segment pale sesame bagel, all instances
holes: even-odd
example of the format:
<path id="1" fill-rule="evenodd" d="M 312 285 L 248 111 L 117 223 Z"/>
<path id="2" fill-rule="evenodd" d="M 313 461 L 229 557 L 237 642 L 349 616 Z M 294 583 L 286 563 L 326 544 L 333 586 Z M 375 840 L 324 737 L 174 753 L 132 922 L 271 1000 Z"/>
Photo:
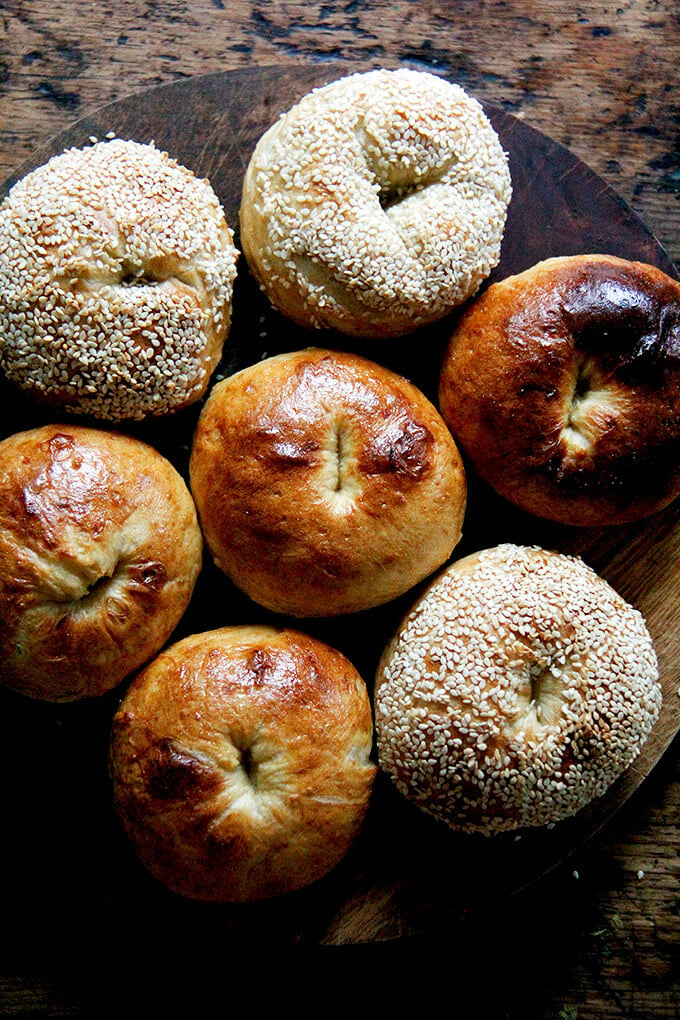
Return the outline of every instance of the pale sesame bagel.
<path id="1" fill-rule="evenodd" d="M 258 143 L 246 173 L 241 211 L 241 238 L 248 265 L 275 307 L 305 327 L 330 327 L 349 334 L 380 338 L 401 335 L 444 316 L 476 291 L 498 261 L 511 189 L 508 163 L 497 136 L 479 104 L 457 86 L 428 73 L 404 69 L 395 71 L 379 70 L 349 76 L 310 93 L 268 130 Z"/>
<path id="2" fill-rule="evenodd" d="M 201 538 L 192 501 L 185 483 L 169 462 L 149 446 L 124 435 L 68 425 L 51 425 L 14 435 L 0 443 L 0 646 L 3 682 L 23 694 L 48 701 L 67 701 L 101 694 L 115 686 L 160 649 L 178 623 L 190 599 L 201 564 Z"/>
<path id="3" fill-rule="evenodd" d="M 114 719 L 111 758 L 116 810 L 140 857 L 154 877 L 182 896 L 202 900 L 240 902 L 257 900 L 293 891 L 322 877 L 342 859 L 358 834 L 368 804 L 376 767 L 369 761 L 372 739 L 372 716 L 365 684 L 349 661 L 330 647 L 297 631 L 258 627 L 233 627 L 191 636 L 163 651 L 132 683 Z"/>
<path id="4" fill-rule="evenodd" d="M 460 538 L 466 500 L 465 478 L 458 450 L 436 409 L 413 384 L 383 367 L 352 354 L 310 349 L 263 360 L 214 386 L 196 428 L 190 463 L 191 484 L 206 542 L 217 564 L 250 598 L 272 610 L 296 616 L 327 616 L 366 609 L 395 598 L 443 564 Z"/>
<path id="5" fill-rule="evenodd" d="M 442 364 L 439 408 L 476 471 L 505 498 L 533 514 L 571 525 L 606 525 L 636 520 L 663 508 L 680 493 L 680 283 L 653 266 L 604 255 L 584 255 L 549 259 L 520 274 L 493 285 L 462 314 Z"/>
<path id="6" fill-rule="evenodd" d="M 193 403 L 204 393 L 228 331 L 237 254 L 220 205 L 210 185 L 152 146 L 114 139 L 82 149 L 69 149 L 17 182 L 0 208 L 0 366 L 13 383 L 65 411 L 113 420 L 136 419 L 168 413 Z"/>
<path id="7" fill-rule="evenodd" d="M 557 822 L 574 814 L 608 788 L 635 759 L 659 715 L 661 696 L 656 656 L 643 617 L 579 559 L 535 548 L 504 545 L 463 558 L 441 574 L 412 608 L 382 658 L 376 679 L 375 702 L 379 762 L 400 791 L 420 807 L 456 830 L 486 833 Z"/>

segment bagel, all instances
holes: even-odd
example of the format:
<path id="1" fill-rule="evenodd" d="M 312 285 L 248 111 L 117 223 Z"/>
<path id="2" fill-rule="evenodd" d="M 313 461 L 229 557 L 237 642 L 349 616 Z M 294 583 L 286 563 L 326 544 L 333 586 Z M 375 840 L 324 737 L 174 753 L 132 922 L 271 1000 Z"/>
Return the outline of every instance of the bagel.
<path id="1" fill-rule="evenodd" d="M 657 659 L 643 617 L 579 559 L 540 549 L 504 545 L 467 556 L 443 572 L 417 601 L 383 655 L 376 678 L 375 703 L 379 764 L 407 798 L 455 830 L 487 834 L 554 823 L 574 814 L 609 787 L 635 759 L 657 720 L 661 703 Z"/>
<path id="2" fill-rule="evenodd" d="M 460 538 L 466 500 L 465 477 L 457 448 L 436 409 L 413 384 L 385 368 L 356 355 L 309 349 L 264 360 L 215 385 L 205 405 L 194 436 L 190 465 L 191 485 L 206 542 L 217 564 L 253 600 L 270 609 L 295 616 L 328 616 L 366 609 L 395 598 L 443 564 Z"/>
<path id="3" fill-rule="evenodd" d="M 201 398 L 218 361 L 229 325 L 237 253 L 220 204 L 210 186 L 153 146 L 114 140 L 63 152 L 16 183 L 0 208 L 0 366 L 12 383 L 61 410 L 108 420 L 139 419 L 178 410 Z"/>
<path id="4" fill-rule="evenodd" d="M 502 496 L 532 514 L 570 525 L 618 524 L 640 519 L 667 506 L 680 492 L 680 284 L 653 266 L 597 254 L 549 259 L 520 274 L 494 284 L 462 314 L 442 364 L 439 397 L 441 413 L 475 469 Z"/>
<path id="5" fill-rule="evenodd" d="M 11 436 L 0 443 L 0 644 L 5 684 L 27 696 L 50 701 L 68 701 L 107 692 L 160 649 L 179 621 L 189 601 L 201 566 L 201 538 L 191 497 L 181 477 L 167 460 L 147 445 L 129 437 L 77 426 L 49 425 Z"/>
<path id="6" fill-rule="evenodd" d="M 425 72 L 402 69 L 354 74 L 311 92 L 266 132 L 257 145 L 246 172 L 240 217 L 242 246 L 250 268 L 265 293 L 280 311 L 306 328 L 333 328 L 348 334 L 379 338 L 401 335 L 440 318 L 473 294 L 498 261 L 511 189 L 508 165 L 497 136 L 478 103 L 457 86 Z"/>
<path id="7" fill-rule="evenodd" d="M 365 813 L 376 768 L 369 760 L 373 724 L 367 690 L 357 672 L 339 652 L 299 632 L 262 627 L 234 627 L 191 636 L 165 650 L 133 681 L 114 719 L 111 754 L 115 806 L 127 834 L 150 873 L 175 892 L 192 899 L 243 903 L 288 893 L 322 877 L 343 858 L 357 835 Z"/>

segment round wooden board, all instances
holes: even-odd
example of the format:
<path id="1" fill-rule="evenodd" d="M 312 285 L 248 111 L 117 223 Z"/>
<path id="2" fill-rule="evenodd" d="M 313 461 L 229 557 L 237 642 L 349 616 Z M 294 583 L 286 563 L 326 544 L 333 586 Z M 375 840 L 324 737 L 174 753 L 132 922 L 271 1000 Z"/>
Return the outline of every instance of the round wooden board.
<path id="1" fill-rule="evenodd" d="M 680 628 L 675 627 L 679 603 L 680 506 L 639 524 L 607 529 L 568 529 L 535 520 L 508 506 L 472 476 L 464 539 L 454 556 L 503 541 L 537 544 L 579 554 L 645 614 L 659 655 L 665 699 L 660 721 L 637 762 L 607 794 L 572 820 L 543 831 L 488 840 L 455 835 L 409 806 L 380 775 L 362 837 L 345 861 L 328 877 L 296 895 L 252 907 L 207 906 L 179 900 L 150 879 L 134 856 L 113 815 L 107 765 L 109 726 L 121 690 L 94 702 L 62 706 L 42 705 L 2 691 L 0 742 L 3 774 L 12 777 L 5 804 L 6 876 L 12 875 L 4 905 L 4 929 L 12 932 L 13 954 L 20 960 L 67 945 L 74 954 L 100 940 L 115 944 L 120 937 L 163 946 L 177 931 L 192 932 L 212 946 L 255 939 L 273 944 L 333 944 L 367 942 L 417 934 L 434 935 L 460 916 L 487 910 L 552 868 L 603 825 L 649 773 L 679 728 Z M 278 116 L 311 88 L 359 68 L 345 64 L 316 64 L 290 68 L 264 67 L 185 80 L 119 100 L 73 126 L 42 149 L 5 186 L 69 145 L 84 145 L 109 133 L 155 144 L 213 184 L 232 226 L 237 228 L 242 176 L 258 137 Z M 603 252 L 653 263 L 675 276 L 674 266 L 626 203 L 568 150 L 496 107 L 486 109 L 509 155 L 514 189 L 501 260 L 492 278 L 502 278 L 552 255 Z M 242 258 L 235 294 L 233 324 L 218 377 L 277 352 L 310 345 L 351 348 L 410 377 L 435 400 L 438 366 L 451 321 L 398 341 L 383 343 L 355 342 L 335 334 L 307 334 L 272 311 L 257 289 Z M 195 596 L 176 636 L 229 624 L 261 621 L 293 624 L 344 651 L 361 671 L 371 689 L 377 657 L 417 593 L 370 612 L 330 621 L 284 621 L 250 603 L 206 560 Z M 185 475 L 193 430 L 200 407 L 173 418 L 128 429 L 160 449 Z M 4 435 L 49 420 L 50 416 L 4 385 L 1 393 Z"/>

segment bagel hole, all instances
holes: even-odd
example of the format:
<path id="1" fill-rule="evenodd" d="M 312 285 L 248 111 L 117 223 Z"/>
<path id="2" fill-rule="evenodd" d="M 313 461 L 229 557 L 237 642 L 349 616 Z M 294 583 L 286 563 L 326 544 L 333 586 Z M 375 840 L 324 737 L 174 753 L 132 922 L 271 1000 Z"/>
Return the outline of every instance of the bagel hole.
<path id="1" fill-rule="evenodd" d="M 122 566 L 117 562 L 110 572 L 106 572 L 94 580 L 87 584 L 86 588 L 78 598 L 74 600 L 74 608 L 80 609 L 99 602 L 104 595 L 110 590 L 113 583 L 118 580 L 123 572 Z"/>
<path id="2" fill-rule="evenodd" d="M 344 453 L 345 442 L 342 429 L 336 426 L 335 435 L 335 451 L 337 472 L 334 491 L 339 492 L 343 487 L 343 471 L 345 451 Z"/>
<path id="3" fill-rule="evenodd" d="M 591 359 L 585 358 L 579 365 L 571 399 L 572 405 L 577 404 L 585 398 L 592 388 L 592 380 L 594 369 Z"/>
<path id="4" fill-rule="evenodd" d="M 328 481 L 329 487 L 334 494 L 348 495 L 352 488 L 351 475 L 348 470 L 351 453 L 351 437 L 349 432 L 341 421 L 334 421 L 328 443 L 329 457 L 329 474 Z"/>
<path id="5" fill-rule="evenodd" d="M 238 747 L 239 759 L 239 766 L 243 772 L 248 781 L 253 787 L 257 788 L 258 784 L 258 764 L 254 758 L 251 746 Z"/>
<path id="6" fill-rule="evenodd" d="M 379 197 L 380 207 L 385 211 L 399 204 L 405 200 L 423 189 L 423 182 L 417 182 L 419 183 L 397 187 L 380 188 Z"/>
<path id="7" fill-rule="evenodd" d="M 139 274 L 126 273 L 120 278 L 119 283 L 121 287 L 144 287 L 157 285 L 160 281 L 145 273 Z"/>
<path id="8" fill-rule="evenodd" d="M 533 710 L 537 721 L 544 725 L 549 725 L 557 722 L 561 711 L 563 696 L 563 681 L 560 675 L 555 675 L 553 664 L 542 665 L 537 663 L 529 666 L 528 712 Z"/>
<path id="9" fill-rule="evenodd" d="M 105 574 L 87 586 L 87 589 L 82 598 L 88 598 L 92 596 L 95 596 L 103 590 L 109 583 L 111 579 L 112 574 Z"/>
<path id="10" fill-rule="evenodd" d="M 579 364 L 572 388 L 570 400 L 567 407 L 566 418 L 563 430 L 563 435 L 569 447 L 573 448 L 590 449 L 591 445 L 591 439 L 587 429 L 581 428 L 587 423 L 584 415 L 585 407 L 590 397 L 596 392 L 595 383 L 596 368 L 591 358 L 584 358 Z"/>
<path id="11" fill-rule="evenodd" d="M 129 258 L 123 258 L 121 262 L 118 283 L 122 288 L 134 288 L 155 287 L 168 282 L 179 283 L 192 290 L 198 290 L 199 283 L 195 270 L 181 266 L 176 259 L 167 256 L 147 257 L 142 264 L 132 262 Z"/>
<path id="12" fill-rule="evenodd" d="M 121 274 L 118 281 L 119 285 L 126 288 L 133 287 L 143 287 L 154 286 L 160 283 L 161 281 L 148 266 L 140 268 L 124 258 L 121 264 Z"/>

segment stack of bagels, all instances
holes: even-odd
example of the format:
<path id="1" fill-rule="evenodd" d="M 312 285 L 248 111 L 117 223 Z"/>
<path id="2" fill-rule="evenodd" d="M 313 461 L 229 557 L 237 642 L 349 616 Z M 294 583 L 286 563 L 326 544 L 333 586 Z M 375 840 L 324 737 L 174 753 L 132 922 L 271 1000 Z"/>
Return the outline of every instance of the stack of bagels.
<path id="1" fill-rule="evenodd" d="M 113 722 L 110 758 L 114 800 L 123 827 L 150 873 L 181 896 L 222 902 L 251 901 L 291 892 L 324 876 L 346 855 L 362 828 L 378 766 L 418 806 L 456 831 L 486 833 L 557 823 L 605 792 L 635 759 L 660 714 L 661 692 L 655 651 L 642 615 L 579 559 L 533 546 L 503 544 L 455 559 L 467 506 L 466 469 L 528 514 L 569 525 L 620 524 L 658 512 L 680 495 L 680 284 L 654 267 L 599 253 L 552 258 L 476 293 L 499 262 L 511 189 L 507 156 L 479 103 L 442 78 L 406 69 L 355 74 L 309 93 L 260 138 L 244 177 L 239 239 L 250 270 L 274 308 L 303 328 L 329 330 L 323 344 L 262 359 L 213 384 L 231 320 L 238 251 L 212 186 L 152 146 L 117 139 L 62 153 L 17 182 L 0 208 L 0 368 L 53 421 L 0 441 L 0 640 L 6 686 L 28 697 L 58 702 L 97 696 L 127 683 Z M 370 689 L 346 656 L 306 632 L 305 620 L 366 612 L 403 596 L 428 579 L 382 654 Z M 203 552 L 253 603 L 252 623 L 173 638 L 201 573 Z M 441 369 L 437 407 L 413 383 L 379 363 L 389 342 L 457 311 Z M 185 476 L 158 451 L 129 433 L 130 424 L 197 406 L 202 401 Z M 351 352 L 355 337 L 375 339 L 375 361 Z"/>

